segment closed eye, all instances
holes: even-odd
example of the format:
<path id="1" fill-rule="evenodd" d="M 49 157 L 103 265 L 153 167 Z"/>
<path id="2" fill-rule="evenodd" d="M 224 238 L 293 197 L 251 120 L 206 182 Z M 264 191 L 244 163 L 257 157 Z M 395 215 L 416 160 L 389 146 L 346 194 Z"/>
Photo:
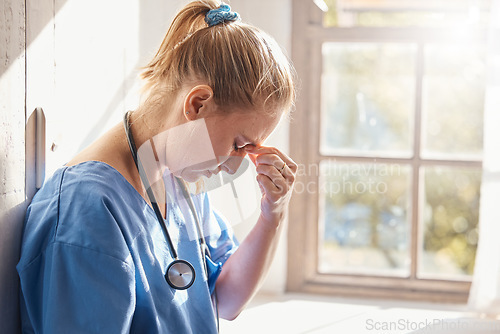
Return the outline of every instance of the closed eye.
<path id="1" fill-rule="evenodd" d="M 246 145 L 241 146 L 241 147 L 237 145 L 236 141 L 233 145 L 233 148 L 235 152 L 241 151 Z"/>

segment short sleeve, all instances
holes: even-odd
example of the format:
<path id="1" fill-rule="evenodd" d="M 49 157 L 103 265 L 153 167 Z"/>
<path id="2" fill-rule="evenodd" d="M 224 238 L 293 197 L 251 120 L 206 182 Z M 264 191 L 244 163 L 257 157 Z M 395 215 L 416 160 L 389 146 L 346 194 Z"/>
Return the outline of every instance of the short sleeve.
<path id="1" fill-rule="evenodd" d="M 234 235 L 233 230 L 229 223 L 216 209 L 211 206 L 209 197 L 206 193 L 203 200 L 204 201 L 203 205 L 204 229 L 209 231 L 206 236 L 206 241 L 210 251 L 212 259 L 215 263 L 221 262 L 223 265 L 231 255 L 237 250 L 239 243 L 237 239 Z"/>
<path id="2" fill-rule="evenodd" d="M 25 330 L 31 327 L 39 329 L 44 333 L 128 333 L 132 319 L 135 306 L 135 291 L 134 270 L 132 265 L 111 256 L 84 247 L 55 242 L 48 246 L 45 253 L 38 257 L 20 272 L 22 295 L 22 310 L 28 317 L 23 319 L 23 326 Z"/>

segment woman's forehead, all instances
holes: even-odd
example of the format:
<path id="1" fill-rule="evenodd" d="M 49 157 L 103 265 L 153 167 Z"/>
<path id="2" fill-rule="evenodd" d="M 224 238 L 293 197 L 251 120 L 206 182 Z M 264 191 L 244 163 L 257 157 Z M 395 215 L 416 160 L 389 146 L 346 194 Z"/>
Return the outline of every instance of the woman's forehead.
<path id="1" fill-rule="evenodd" d="M 274 113 L 266 113 L 250 112 L 238 119 L 241 121 L 239 123 L 235 128 L 239 128 L 238 129 L 245 142 L 255 145 L 259 145 L 263 143 L 269 136 L 274 130 L 277 126 L 281 118 L 281 115 Z"/>

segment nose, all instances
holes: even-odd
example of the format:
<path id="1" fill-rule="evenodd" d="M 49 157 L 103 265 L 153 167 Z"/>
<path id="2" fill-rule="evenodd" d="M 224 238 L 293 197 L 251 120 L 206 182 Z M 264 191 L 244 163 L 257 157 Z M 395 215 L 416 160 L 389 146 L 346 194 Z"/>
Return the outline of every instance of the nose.
<path id="1" fill-rule="evenodd" d="M 246 155 L 246 153 L 242 152 L 244 153 L 235 153 L 229 156 L 227 160 L 222 164 L 222 169 L 226 171 L 228 174 L 232 174 L 236 173 L 236 172 L 240 166 L 243 160 Z"/>

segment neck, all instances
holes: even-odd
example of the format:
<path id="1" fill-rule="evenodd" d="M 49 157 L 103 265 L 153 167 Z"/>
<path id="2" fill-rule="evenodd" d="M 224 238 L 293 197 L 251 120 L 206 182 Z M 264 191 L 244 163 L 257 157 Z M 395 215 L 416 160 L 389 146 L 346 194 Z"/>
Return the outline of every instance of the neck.
<path id="1" fill-rule="evenodd" d="M 143 144 L 161 133 L 182 123 L 182 109 L 182 100 L 178 98 L 176 99 L 172 97 L 163 97 L 161 100 L 150 98 L 143 103 L 139 108 L 132 112 L 130 112 L 129 121 L 130 119 L 130 128 L 138 150 Z"/>
<path id="2" fill-rule="evenodd" d="M 177 115 L 182 115 L 182 104 L 172 102 L 170 103 L 166 102 L 161 104 L 157 103 L 149 106 L 145 105 L 135 111 L 129 113 L 128 121 L 129 127 L 129 134 L 135 144 L 136 153 L 147 176 L 148 182 L 153 189 L 158 189 L 160 193 L 163 185 L 163 173 L 165 166 L 166 136 L 167 130 L 178 125 L 184 120 Z M 124 140 L 127 144 L 128 152 L 125 153 L 126 165 L 135 188 L 145 197 L 145 190 L 142 185 L 142 181 L 135 165 L 130 147 L 128 145 L 127 135 L 123 129 Z M 162 195 L 157 195 L 155 190 L 155 195 L 160 199 Z"/>

